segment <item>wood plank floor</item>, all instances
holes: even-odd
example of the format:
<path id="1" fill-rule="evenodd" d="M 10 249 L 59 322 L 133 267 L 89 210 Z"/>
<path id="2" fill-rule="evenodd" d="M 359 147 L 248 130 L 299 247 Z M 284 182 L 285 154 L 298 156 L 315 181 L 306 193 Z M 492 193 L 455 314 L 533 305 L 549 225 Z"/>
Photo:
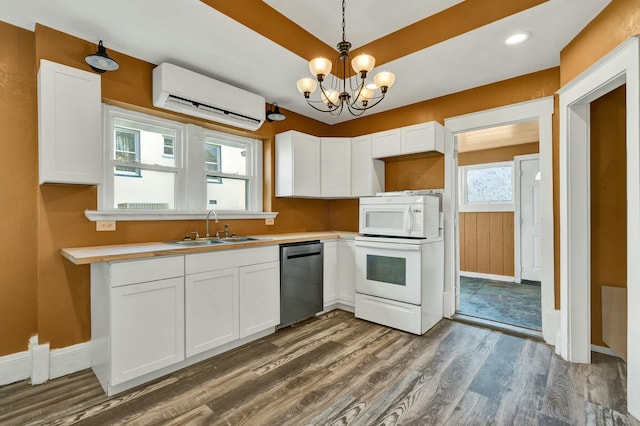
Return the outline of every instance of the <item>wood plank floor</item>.
<path id="1" fill-rule="evenodd" d="M 107 399 L 90 369 L 34 387 L 25 382 L 0 387 L 0 425 L 102 425 L 121 424 L 144 425 L 448 425 L 567 425 L 639 425 L 626 411 L 626 364 L 616 358 L 594 353 L 591 366 L 565 363 L 544 343 L 470 325 L 444 320 L 423 336 L 416 336 L 356 319 L 350 313 L 335 311 L 283 330 L 270 336 L 114 397 Z"/>

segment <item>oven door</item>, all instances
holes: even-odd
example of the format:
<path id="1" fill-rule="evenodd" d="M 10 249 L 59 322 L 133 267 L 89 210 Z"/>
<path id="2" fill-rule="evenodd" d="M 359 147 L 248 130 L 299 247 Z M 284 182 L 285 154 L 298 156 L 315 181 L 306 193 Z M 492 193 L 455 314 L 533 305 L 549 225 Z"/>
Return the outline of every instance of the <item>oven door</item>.
<path id="1" fill-rule="evenodd" d="M 411 205 L 407 204 L 387 204 L 389 205 L 375 204 L 364 205 L 360 204 L 359 227 L 360 234 L 373 235 L 392 236 L 396 237 L 411 236 L 412 226 Z"/>
<path id="2" fill-rule="evenodd" d="M 396 242 L 386 242 L 356 241 L 356 292 L 373 296 L 419 305 L 421 301 L 421 245 Z"/>

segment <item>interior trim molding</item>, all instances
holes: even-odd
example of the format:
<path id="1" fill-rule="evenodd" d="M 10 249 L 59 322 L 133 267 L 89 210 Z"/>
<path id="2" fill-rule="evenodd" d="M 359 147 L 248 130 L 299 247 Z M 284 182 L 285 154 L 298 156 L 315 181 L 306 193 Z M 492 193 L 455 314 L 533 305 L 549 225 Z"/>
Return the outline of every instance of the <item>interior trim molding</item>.
<path id="1" fill-rule="evenodd" d="M 640 312 L 634 304 L 640 297 L 640 264 L 637 260 L 640 256 L 640 45 L 638 35 L 627 40 L 558 91 L 560 99 L 560 147 L 559 154 L 560 186 L 560 255 L 560 355 L 569 361 L 587 363 L 591 362 L 590 233 L 590 162 L 589 156 L 590 102 L 626 83 L 627 218 L 627 266 L 627 289 L 628 295 L 627 316 L 627 396 L 628 412 L 640 419 L 640 325 Z"/>
<path id="2" fill-rule="evenodd" d="M 554 97 L 545 97 L 539 99 L 444 119 L 445 127 L 455 134 L 519 122 L 538 120 L 539 126 L 539 145 L 540 167 L 542 178 L 540 188 L 540 209 L 542 234 L 541 239 L 542 264 L 541 271 L 541 290 L 542 328 L 544 339 L 547 343 L 552 345 L 556 344 L 558 331 L 556 323 L 545 320 L 550 317 L 545 313 L 555 311 L 554 272 L 554 250 L 553 231 L 554 227 L 553 206 L 553 145 L 552 118 L 554 111 Z M 445 145 L 445 187 L 448 183 L 446 166 L 448 161 L 457 163 L 457 141 L 450 146 Z M 458 245 L 456 242 L 456 261 L 451 265 L 447 264 L 446 268 L 454 268 L 448 273 L 453 273 L 457 277 L 456 267 L 459 263 Z M 457 295 L 444 303 L 455 307 Z M 455 231 L 455 240 L 458 241 L 458 232 L 457 219 L 453 218 L 456 222 Z M 457 192 L 456 177 L 455 172 L 452 178 L 454 183 L 453 188 Z M 457 197 L 457 193 L 453 193 L 453 198 Z M 459 287 L 456 277 L 456 288 Z"/>
<path id="3" fill-rule="evenodd" d="M 20 381 L 29 379 L 31 372 L 31 355 L 29 351 L 25 351 L 17 353 L 11 354 L 0 357 L 0 385 L 4 385 Z"/>

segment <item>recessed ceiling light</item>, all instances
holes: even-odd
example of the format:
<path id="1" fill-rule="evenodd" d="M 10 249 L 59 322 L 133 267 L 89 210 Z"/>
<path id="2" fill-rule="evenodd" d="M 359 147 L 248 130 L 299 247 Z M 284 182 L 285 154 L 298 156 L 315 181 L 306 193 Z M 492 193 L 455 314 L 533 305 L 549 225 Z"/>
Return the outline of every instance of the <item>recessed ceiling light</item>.
<path id="1" fill-rule="evenodd" d="M 529 39 L 531 38 L 532 34 L 529 32 L 522 32 L 511 35 L 506 40 L 505 38 L 504 44 L 510 46 L 517 45 L 523 43 Z"/>

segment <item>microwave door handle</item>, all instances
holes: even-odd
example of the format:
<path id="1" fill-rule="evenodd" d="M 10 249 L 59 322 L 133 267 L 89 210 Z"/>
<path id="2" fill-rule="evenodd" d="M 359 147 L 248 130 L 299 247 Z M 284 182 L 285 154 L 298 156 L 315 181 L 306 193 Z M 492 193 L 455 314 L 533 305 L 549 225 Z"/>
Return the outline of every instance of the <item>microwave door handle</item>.
<path id="1" fill-rule="evenodd" d="M 412 221 L 411 208 L 412 207 L 408 206 L 406 211 L 405 230 L 406 234 L 409 235 L 410 235 L 412 227 Z"/>

